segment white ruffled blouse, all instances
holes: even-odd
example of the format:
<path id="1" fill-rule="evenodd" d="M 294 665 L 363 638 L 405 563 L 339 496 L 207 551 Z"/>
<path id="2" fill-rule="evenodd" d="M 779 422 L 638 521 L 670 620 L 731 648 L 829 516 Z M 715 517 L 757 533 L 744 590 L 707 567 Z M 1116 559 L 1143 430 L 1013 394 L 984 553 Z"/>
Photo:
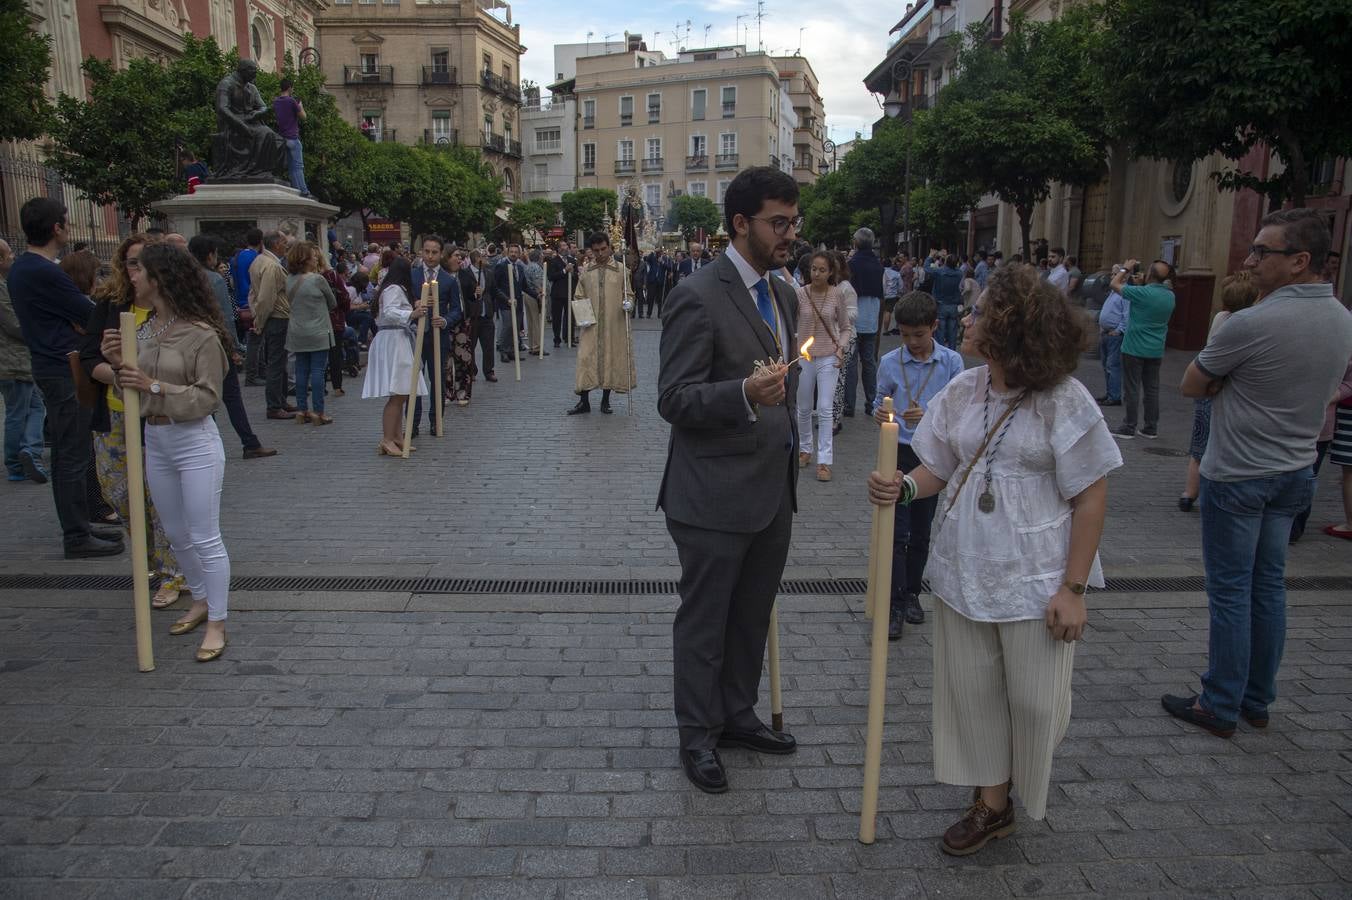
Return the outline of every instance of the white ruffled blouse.
<path id="1" fill-rule="evenodd" d="M 959 374 L 929 405 L 911 445 L 927 469 L 950 484 L 939 504 L 941 523 L 931 547 L 927 575 L 933 593 L 957 612 L 977 622 L 1008 622 L 1043 618 L 1048 603 L 1064 579 L 1071 534 L 1071 499 L 1122 464 L 1122 457 L 1096 402 L 1081 382 L 1069 377 L 1052 389 L 1031 394 L 1009 420 L 1007 433 L 993 461 L 991 490 L 996 506 L 990 514 L 978 510 L 990 454 L 989 447 L 946 515 L 949 499 L 984 439 L 983 405 L 986 398 L 988 369 L 982 365 Z M 990 393 L 990 426 L 1018 395 L 1017 391 Z M 1095 588 L 1105 586 L 1097 553 L 1087 583 Z"/>

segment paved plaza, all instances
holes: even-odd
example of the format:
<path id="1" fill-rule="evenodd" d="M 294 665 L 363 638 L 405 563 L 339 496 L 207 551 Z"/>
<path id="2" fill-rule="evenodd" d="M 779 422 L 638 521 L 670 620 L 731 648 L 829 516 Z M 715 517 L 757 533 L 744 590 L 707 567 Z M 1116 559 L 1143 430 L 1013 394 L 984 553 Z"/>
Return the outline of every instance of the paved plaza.
<path id="1" fill-rule="evenodd" d="M 1158 695 L 1194 687 L 1207 653 L 1204 594 L 1100 592 L 1091 596 L 1090 632 L 1077 649 L 1073 721 L 1057 755 L 1046 821 L 1019 820 L 1017 834 L 963 861 L 939 853 L 938 835 L 961 814 L 968 792 L 932 782 L 930 716 L 932 625 L 912 627 L 892 649 L 877 843 L 857 843 L 868 672 L 867 626 L 858 595 L 788 595 L 779 602 L 785 718 L 801 749 L 780 759 L 728 750 L 729 794 L 702 795 L 679 772 L 670 692 L 672 595 L 238 591 L 231 596 L 230 646 L 220 663 L 194 664 L 196 637 L 169 638 L 170 612 L 154 613 L 156 671 L 136 672 L 129 595 L 117 591 L 0 591 L 0 897 L 53 898 L 849 898 L 1001 896 L 1349 897 L 1352 886 L 1352 600 L 1347 591 L 1292 591 L 1287 646 L 1271 727 L 1220 740 L 1167 717 Z M 338 422 L 324 429 L 264 420 L 261 388 L 244 390 L 256 431 L 282 455 L 248 463 L 222 416 L 228 464 L 222 525 L 236 576 L 409 576 L 554 579 L 674 579 L 679 569 L 655 500 L 668 434 L 655 409 L 658 331 L 647 321 L 635 323 L 640 381 L 631 417 L 621 396 L 613 416 L 570 417 L 573 351 L 522 361 L 523 381 L 499 363 L 500 384 L 477 383 L 470 409 L 447 408 L 447 437 L 422 436 L 410 461 L 376 457 L 380 403 L 360 400 L 360 379 L 328 405 Z M 1174 390 L 1189 354 L 1166 359 L 1161 440 L 1123 443 L 1126 466 L 1112 477 L 1102 559 L 1110 579 L 1201 575 L 1199 515 L 1177 512 L 1192 409 Z M 787 578 L 863 577 L 870 515 L 862 486 L 876 447 L 876 428 L 856 417 L 838 438 L 833 483 L 802 479 Z M 0 483 L 0 575 L 128 574 L 128 558 L 65 562 L 49 488 Z M 1291 576 L 1352 575 L 1352 548 L 1317 531 L 1341 516 L 1334 470 L 1323 476 L 1308 535 L 1290 551 Z M 1086 360 L 1080 378 L 1100 394 L 1097 361 Z"/>

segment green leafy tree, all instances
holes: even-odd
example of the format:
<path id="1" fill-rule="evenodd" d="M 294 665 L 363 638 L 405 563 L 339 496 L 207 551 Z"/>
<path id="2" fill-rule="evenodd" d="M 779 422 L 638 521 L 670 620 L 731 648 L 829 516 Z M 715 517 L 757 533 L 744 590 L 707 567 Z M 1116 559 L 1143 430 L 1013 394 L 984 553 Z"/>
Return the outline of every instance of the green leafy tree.
<path id="1" fill-rule="evenodd" d="M 0 42 L 6 61 L 4 78 L 0 80 L 0 140 L 20 140 L 33 139 L 43 135 L 50 121 L 51 110 L 44 93 L 51 61 L 51 37 L 34 33 L 26 0 L 0 0 Z"/>
<path id="2" fill-rule="evenodd" d="M 1322 156 L 1352 156 L 1352 119 L 1340 111 L 1352 91 L 1352 6 L 1344 0 L 1130 0 L 1107 0 L 1108 41 L 1101 59 L 1121 132 L 1134 154 L 1190 162 L 1216 152 L 1237 163 L 1259 144 L 1269 147 L 1285 165 L 1281 172 L 1264 175 L 1234 166 L 1217 174 L 1220 189 L 1250 188 L 1266 195 L 1275 207 L 1288 198 L 1297 206 L 1305 204 L 1309 165 Z"/>
<path id="3" fill-rule="evenodd" d="M 584 188 L 565 193 L 561 196 L 561 207 L 564 224 L 569 234 L 579 230 L 586 234 L 602 229 L 604 210 L 608 209 L 611 216 L 615 216 L 618 206 L 618 197 L 614 190 L 600 188 Z"/>
<path id="4" fill-rule="evenodd" d="M 518 231 L 524 235 L 532 231 L 541 236 L 545 230 L 557 222 L 558 212 L 554 204 L 542 198 L 519 201 L 511 207 L 508 216 L 509 223 Z"/>
<path id="5" fill-rule="evenodd" d="M 806 239 L 816 244 L 838 247 L 848 246 L 854 230 L 852 226 L 856 210 L 844 172 L 838 170 L 821 176 L 815 184 L 807 186 L 800 193 L 799 209 L 804 218 L 802 233 Z"/>
<path id="6" fill-rule="evenodd" d="M 992 46 L 981 24 L 955 40 L 960 43 L 955 80 L 942 90 L 934 110 L 917 114 L 917 157 L 924 158 L 931 178 L 944 185 L 974 183 L 1012 205 L 1019 217 L 1023 254 L 1029 254 L 1031 218 L 1035 205 L 1048 197 L 1053 182 L 1084 186 L 1100 180 L 1107 156 L 1108 124 L 1103 102 L 1104 90 L 1097 55 L 1101 47 L 1101 7 L 1094 5 L 1074 6 L 1052 22 L 1031 22 L 1016 16 L 1001 46 Z"/>
<path id="7" fill-rule="evenodd" d="M 707 235 L 717 233 L 721 220 L 721 216 L 717 205 L 707 197 L 685 194 L 672 199 L 668 219 L 669 228 L 680 232 L 687 241 L 695 239 L 700 229 L 704 230 Z"/>

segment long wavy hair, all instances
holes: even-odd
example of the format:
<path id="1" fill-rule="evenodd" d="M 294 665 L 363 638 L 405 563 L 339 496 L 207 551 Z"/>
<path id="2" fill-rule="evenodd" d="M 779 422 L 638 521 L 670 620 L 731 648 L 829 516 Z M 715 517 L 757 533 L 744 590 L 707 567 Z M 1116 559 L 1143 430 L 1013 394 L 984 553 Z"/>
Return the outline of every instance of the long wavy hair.
<path id="1" fill-rule="evenodd" d="M 219 305 L 211 290 L 204 269 L 187 251 L 165 243 L 155 243 L 147 246 L 142 252 L 140 261 L 148 280 L 152 282 L 170 312 L 176 317 L 189 322 L 207 324 L 215 330 L 228 360 L 232 346 Z"/>
<path id="2" fill-rule="evenodd" d="M 110 275 L 97 286 L 92 297 L 95 301 L 105 301 L 115 306 L 129 306 L 134 298 L 134 289 L 127 274 L 126 259 L 131 249 L 138 245 L 146 245 L 151 242 L 147 234 L 139 232 L 134 232 L 124 239 L 112 257 Z"/>
<path id="3" fill-rule="evenodd" d="M 1002 366 L 1008 386 L 1035 391 L 1050 389 L 1076 370 L 1084 344 L 1084 331 L 1080 317 L 1060 290 L 1042 279 L 1036 268 L 1021 264 L 1009 264 L 992 274 L 981 302 L 980 332 L 975 343 L 979 353 Z"/>

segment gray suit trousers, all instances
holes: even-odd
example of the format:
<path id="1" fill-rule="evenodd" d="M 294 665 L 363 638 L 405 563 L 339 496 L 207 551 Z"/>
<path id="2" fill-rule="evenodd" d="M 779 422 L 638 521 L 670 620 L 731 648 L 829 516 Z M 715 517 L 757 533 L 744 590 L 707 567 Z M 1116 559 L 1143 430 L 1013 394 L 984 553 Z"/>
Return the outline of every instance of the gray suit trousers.
<path id="1" fill-rule="evenodd" d="M 770 617 L 790 545 L 793 510 L 790 490 L 785 489 L 778 513 L 762 532 L 734 533 L 704 529 L 667 519 L 667 526 L 677 548 L 682 571 L 679 587 L 681 601 L 673 626 L 674 664 L 674 704 L 682 750 L 713 749 L 722 730 L 753 731 L 762 725 L 755 712 Z"/>

